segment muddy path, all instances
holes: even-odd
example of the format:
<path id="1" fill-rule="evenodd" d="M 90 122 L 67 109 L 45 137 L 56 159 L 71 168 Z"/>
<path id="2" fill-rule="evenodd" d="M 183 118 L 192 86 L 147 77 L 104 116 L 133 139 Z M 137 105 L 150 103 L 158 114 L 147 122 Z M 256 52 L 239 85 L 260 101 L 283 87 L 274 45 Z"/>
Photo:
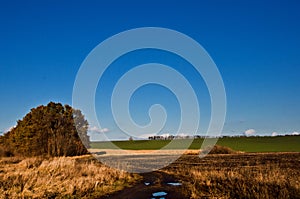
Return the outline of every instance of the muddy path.
<path id="1" fill-rule="evenodd" d="M 181 184 L 181 181 L 174 176 L 161 171 L 156 171 L 149 173 L 139 174 L 144 178 L 132 187 L 122 190 L 111 195 L 106 196 L 102 198 L 118 199 L 122 198 L 123 199 L 163 199 L 161 198 L 167 199 L 171 199 L 169 198 L 175 199 L 190 198 L 182 193 L 185 193 Z"/>

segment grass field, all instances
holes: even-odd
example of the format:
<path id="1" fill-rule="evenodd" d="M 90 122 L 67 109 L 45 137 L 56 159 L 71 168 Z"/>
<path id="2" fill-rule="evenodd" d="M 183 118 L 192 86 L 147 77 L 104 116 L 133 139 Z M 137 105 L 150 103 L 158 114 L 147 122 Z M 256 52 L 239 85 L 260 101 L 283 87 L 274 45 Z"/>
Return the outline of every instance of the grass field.
<path id="1" fill-rule="evenodd" d="M 89 156 L 77 156 L 75 157 L 63 157 L 47 159 L 39 157 L 26 158 L 14 157 L 0 158 L 0 199 L 13 198 L 69 198 L 99 198 L 103 196 L 123 189 L 130 186 L 141 177 L 135 174 L 130 174 L 125 172 L 110 168 L 100 163 Z"/>
<path id="2" fill-rule="evenodd" d="M 217 144 L 221 146 L 226 146 L 232 148 L 233 150 L 247 152 L 300 152 L 300 136 L 277 136 L 275 137 L 225 137 L 218 140 Z M 170 140 L 137 140 L 135 141 L 113 141 L 113 144 L 123 149 L 136 150 L 153 150 L 162 148 L 170 142 Z M 110 147 L 109 142 L 92 142 L 91 145 L 92 148 L 103 149 L 109 149 Z M 188 142 L 191 140 L 184 140 L 179 139 L 174 141 L 174 149 L 184 149 L 184 142 Z M 204 139 L 194 139 L 189 149 L 199 149 Z"/>

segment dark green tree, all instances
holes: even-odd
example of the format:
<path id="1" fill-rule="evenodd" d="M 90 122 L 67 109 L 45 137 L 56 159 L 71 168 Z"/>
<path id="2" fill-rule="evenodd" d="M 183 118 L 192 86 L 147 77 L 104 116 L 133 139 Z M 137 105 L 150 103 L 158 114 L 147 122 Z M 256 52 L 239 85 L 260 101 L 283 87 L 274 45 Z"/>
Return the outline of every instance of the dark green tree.
<path id="1" fill-rule="evenodd" d="M 26 156 L 46 155 L 49 156 L 72 156 L 85 154 L 89 151 L 85 148 L 89 148 L 89 136 L 87 135 L 88 123 L 81 111 L 74 109 L 68 105 L 63 105 L 59 103 L 50 102 L 47 106 L 38 106 L 37 108 L 33 108 L 23 119 L 17 122 L 17 126 L 4 135 L 1 139 L 2 145 L 10 150 L 14 154 L 20 154 Z"/>

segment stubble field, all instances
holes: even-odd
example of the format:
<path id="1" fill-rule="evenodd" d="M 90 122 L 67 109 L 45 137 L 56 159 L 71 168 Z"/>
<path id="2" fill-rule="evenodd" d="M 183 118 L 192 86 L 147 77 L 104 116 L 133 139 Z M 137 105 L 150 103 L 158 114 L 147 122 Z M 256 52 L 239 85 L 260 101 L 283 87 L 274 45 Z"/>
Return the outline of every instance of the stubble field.
<path id="1" fill-rule="evenodd" d="M 300 198 L 300 153 L 294 152 L 288 152 L 286 153 L 250 153 L 224 154 L 212 154 L 202 158 L 193 153 L 185 154 L 176 161 L 168 166 L 159 170 L 148 173 L 132 174 L 114 169 L 108 167 L 96 161 L 92 156 L 67 157 L 49 159 L 33 158 L 20 159 L 18 158 L 2 158 L 0 162 L 0 194 L 1 198 L 129 198 L 133 199 L 138 198 Z M 158 196 L 154 194 L 162 194 L 162 196 Z"/>

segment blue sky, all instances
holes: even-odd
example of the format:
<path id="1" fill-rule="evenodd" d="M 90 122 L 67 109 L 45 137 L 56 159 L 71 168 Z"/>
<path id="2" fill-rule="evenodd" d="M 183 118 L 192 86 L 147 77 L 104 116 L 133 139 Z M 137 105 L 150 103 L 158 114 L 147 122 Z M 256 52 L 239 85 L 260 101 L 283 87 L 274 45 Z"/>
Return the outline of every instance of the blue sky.
<path id="1" fill-rule="evenodd" d="M 77 72 L 82 62 L 91 50 L 102 41 L 115 34 L 133 28 L 153 26 L 174 29 L 191 37 L 201 44 L 210 55 L 218 67 L 223 79 L 227 96 L 227 116 L 223 134 L 241 134 L 250 129 L 254 129 L 256 134 L 269 135 L 273 132 L 282 133 L 300 132 L 300 38 L 299 13 L 300 3 L 296 1 L 153 1 L 89 1 L 85 2 L 55 1 L 8 1 L 0 3 L 0 89 L 1 93 L 0 114 L 0 131 L 4 131 L 15 124 L 32 108 L 50 101 L 72 104 L 72 90 Z M 108 99 L 112 85 L 121 74 L 120 65 L 124 66 L 123 72 L 138 64 L 154 61 L 171 65 L 179 70 L 181 65 L 189 65 L 170 53 L 154 50 L 133 52 L 117 60 L 105 74 L 97 89 L 96 102 L 97 112 L 109 134 L 115 139 L 127 137 L 120 134 L 110 114 Z M 133 95 L 131 106 L 132 116 L 138 124 L 148 124 L 147 110 L 152 103 L 164 104 L 169 116 L 164 132 L 173 132 L 178 124 L 180 111 L 175 97 L 167 90 L 155 85 L 147 85 Z M 197 95 L 201 100 L 201 119 L 199 132 L 204 131 L 210 116 L 209 107 L 209 95 L 202 79 L 190 69 L 181 70 L 193 84 L 197 85 Z"/>

